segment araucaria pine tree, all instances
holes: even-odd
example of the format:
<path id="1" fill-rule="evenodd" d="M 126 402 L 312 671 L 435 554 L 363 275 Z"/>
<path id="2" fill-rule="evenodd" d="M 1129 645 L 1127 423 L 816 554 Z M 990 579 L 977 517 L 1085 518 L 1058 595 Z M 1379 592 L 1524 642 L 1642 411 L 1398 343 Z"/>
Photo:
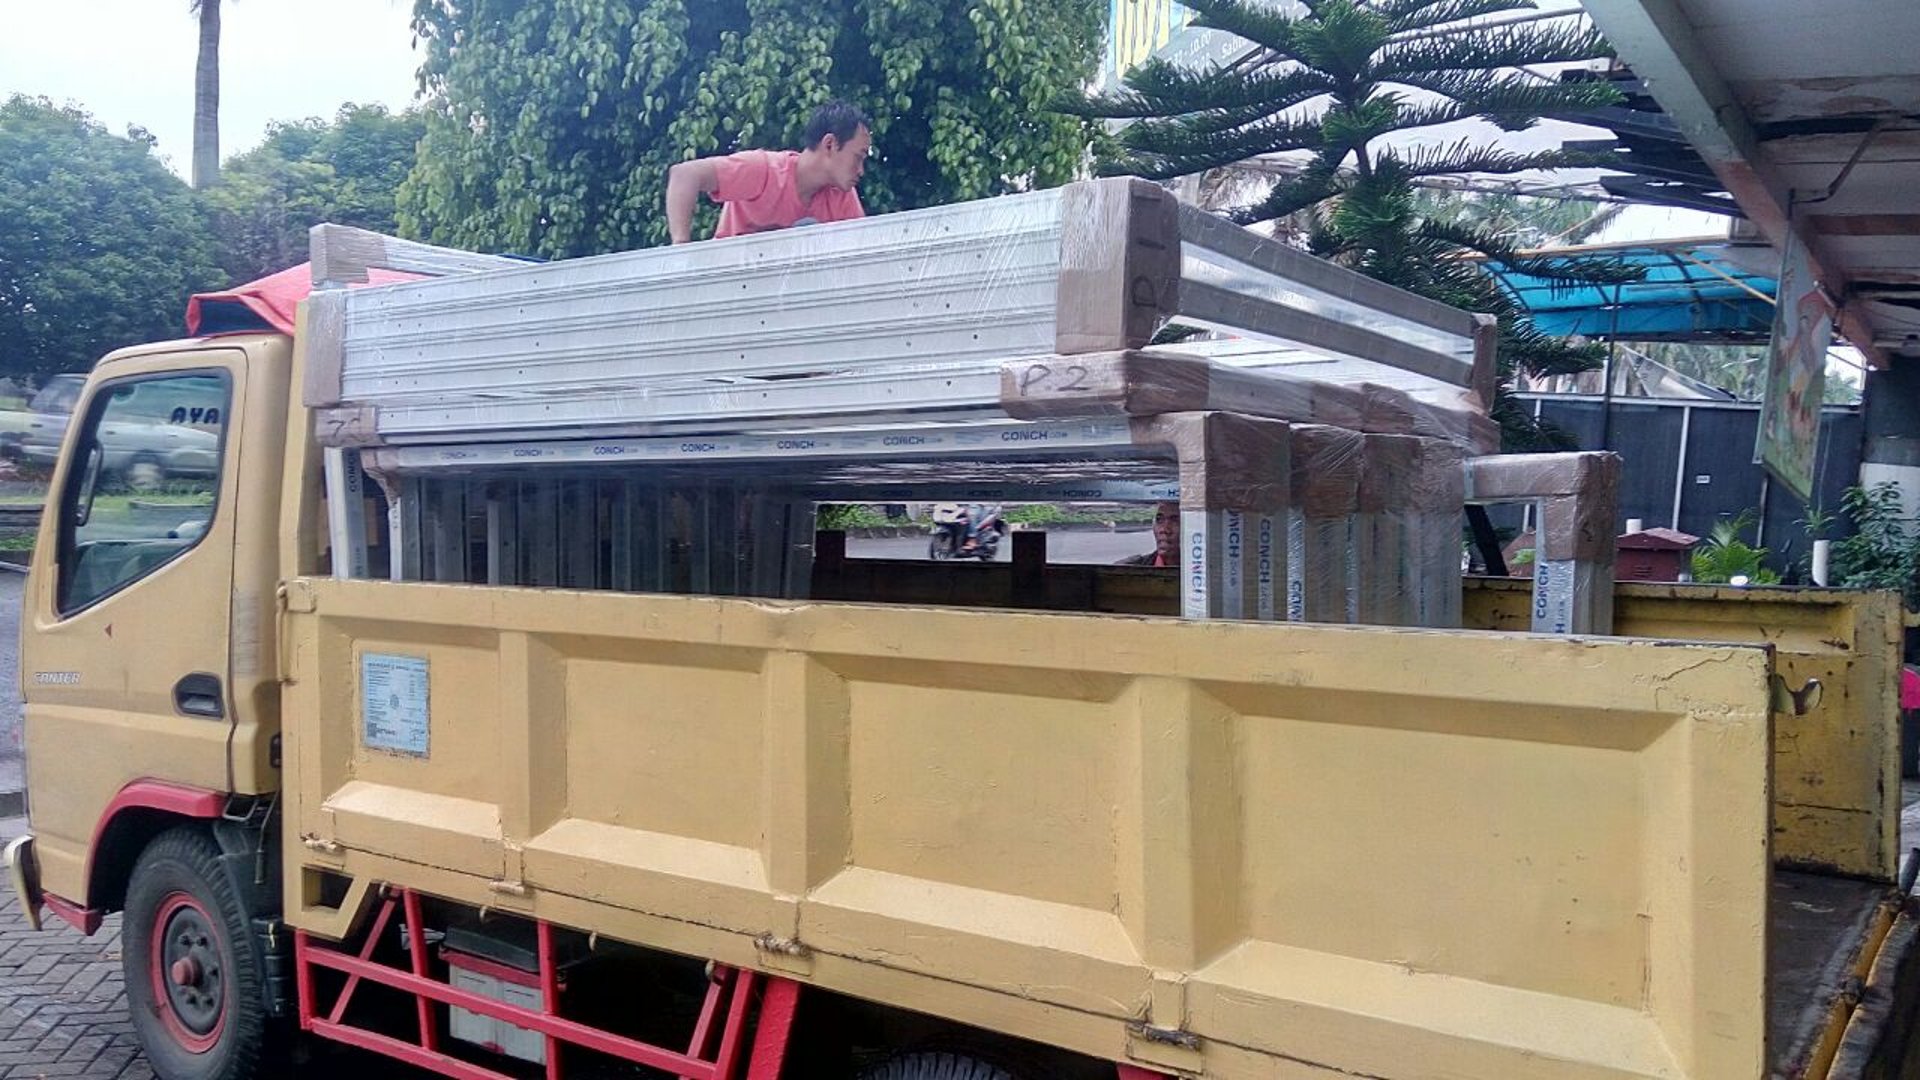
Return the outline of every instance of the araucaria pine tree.
<path id="1" fill-rule="evenodd" d="M 1514 23 L 1509 16 L 1535 9 L 1532 0 L 1308 0 L 1282 5 L 1269 0 L 1183 0 L 1198 16 L 1194 25 L 1232 33 L 1252 45 L 1250 61 L 1195 71 L 1152 60 L 1129 73 L 1125 90 L 1079 103 L 1074 112 L 1130 122 L 1119 135 L 1124 153 L 1103 165 L 1104 171 L 1166 180 L 1289 151 L 1300 165 L 1259 201 L 1232 214 L 1243 225 L 1301 214 L 1311 251 L 1363 273 L 1452 305 L 1501 316 L 1503 367 L 1545 375 L 1589 369 L 1600 361 L 1597 346 L 1574 346 L 1539 334 L 1472 254 L 1524 272 L 1576 284 L 1632 281 L 1640 272 L 1614 260 L 1526 257 L 1493 231 L 1423 215 L 1414 191 L 1425 178 L 1467 174 L 1502 174 L 1594 164 L 1593 158 L 1562 150 L 1516 151 L 1473 137 L 1422 146 L 1394 135 L 1479 117 L 1507 131 L 1525 130 L 1544 117 L 1613 104 L 1619 95 L 1603 82 L 1560 81 L 1522 69 L 1607 56 L 1609 46 L 1576 16 Z M 1505 397 L 1495 408 L 1515 450 L 1540 444 L 1543 435 Z"/>

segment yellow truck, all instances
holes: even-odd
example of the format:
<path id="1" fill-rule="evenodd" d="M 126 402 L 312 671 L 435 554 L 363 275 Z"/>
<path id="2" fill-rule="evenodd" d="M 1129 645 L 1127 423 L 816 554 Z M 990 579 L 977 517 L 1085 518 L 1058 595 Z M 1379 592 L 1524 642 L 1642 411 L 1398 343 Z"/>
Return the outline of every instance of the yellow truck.
<path id="1" fill-rule="evenodd" d="M 8 851 L 23 906 L 90 933 L 121 911 L 129 1007 L 153 1070 L 168 1080 L 282 1075 L 292 1029 L 466 1080 L 597 1075 L 985 1080 L 1060 1078 L 1740 1078 L 1910 1075 L 1916 927 L 1898 857 L 1897 599 L 1871 594 L 1580 584 L 1596 549 L 1570 540 L 1576 606 L 1614 633 L 1536 633 L 1556 582 L 1459 582 L 1459 517 L 1482 429 L 1466 407 L 1488 367 L 1480 323 L 1188 217 L 1143 185 L 1110 182 L 870 221 L 559 264 L 513 264 L 322 227 L 299 316 L 231 332 L 115 352 L 92 371 L 64 443 L 26 592 L 21 655 L 32 835 Z M 846 559 L 843 536 L 813 530 L 817 501 L 900 501 L 1177 498 L 1182 526 L 1173 566 L 1056 567 L 1018 532 L 1012 561 L 973 565 Z M 119 413 L 153 383 L 220 446 L 216 468 L 130 495 L 105 470 Z M 1356 496 L 1344 517 L 1297 493 L 1340 469 L 1293 471 L 1322 445 L 1361 447 L 1361 486 L 1396 483 L 1411 512 Z M 1293 343 L 1269 354 L 1144 349 L 1170 317 Z M 1397 626 L 1288 618 L 1293 595 L 1374 612 Z M 1328 521 L 1347 539 L 1314 552 Z"/>

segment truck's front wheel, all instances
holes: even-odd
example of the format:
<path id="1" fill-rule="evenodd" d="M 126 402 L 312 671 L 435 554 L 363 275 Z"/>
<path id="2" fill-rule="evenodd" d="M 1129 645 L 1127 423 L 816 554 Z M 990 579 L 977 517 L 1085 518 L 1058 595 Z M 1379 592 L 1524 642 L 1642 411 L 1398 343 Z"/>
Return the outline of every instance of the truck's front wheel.
<path id="1" fill-rule="evenodd" d="M 269 1031 L 259 972 L 245 941 L 248 919 L 219 863 L 219 848 L 205 830 L 183 826 L 161 835 L 147 847 L 136 864 L 127 893 L 123 934 L 123 967 L 132 1020 L 152 1070 L 163 1080 L 244 1080 L 257 1074 Z"/>

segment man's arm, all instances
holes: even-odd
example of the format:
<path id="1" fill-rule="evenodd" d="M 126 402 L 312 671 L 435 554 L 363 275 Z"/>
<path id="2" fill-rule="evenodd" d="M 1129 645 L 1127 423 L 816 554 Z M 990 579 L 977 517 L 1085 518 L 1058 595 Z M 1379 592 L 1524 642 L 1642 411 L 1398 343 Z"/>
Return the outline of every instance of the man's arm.
<path id="1" fill-rule="evenodd" d="M 675 244 L 688 243 L 691 239 L 692 221 L 701 193 L 713 194 L 719 186 L 717 159 L 705 158 L 677 163 L 670 168 L 665 200 L 671 242 Z"/>

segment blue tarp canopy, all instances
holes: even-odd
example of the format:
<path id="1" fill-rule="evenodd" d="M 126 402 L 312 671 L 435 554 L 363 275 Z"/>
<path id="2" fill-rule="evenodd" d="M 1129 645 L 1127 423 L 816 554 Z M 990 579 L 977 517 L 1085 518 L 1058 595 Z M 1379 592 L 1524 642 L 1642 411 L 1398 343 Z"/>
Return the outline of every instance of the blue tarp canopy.
<path id="1" fill-rule="evenodd" d="M 1487 267 L 1531 314 L 1536 328 L 1549 335 L 1632 341 L 1684 341 L 1765 342 L 1770 332 L 1777 281 L 1744 268 L 1774 258 L 1763 248 L 1711 240 L 1663 241 L 1632 245 L 1562 249 L 1528 254 L 1561 257 L 1592 253 L 1617 259 L 1645 268 L 1644 280 L 1617 286 L 1570 285 L 1516 272 L 1495 263 Z"/>

